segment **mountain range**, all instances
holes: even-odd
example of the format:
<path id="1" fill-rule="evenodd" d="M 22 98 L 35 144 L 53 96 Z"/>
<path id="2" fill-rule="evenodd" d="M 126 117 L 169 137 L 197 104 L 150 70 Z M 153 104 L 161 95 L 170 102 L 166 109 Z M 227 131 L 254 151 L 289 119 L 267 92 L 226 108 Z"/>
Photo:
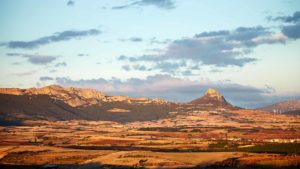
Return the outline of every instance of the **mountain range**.
<path id="1" fill-rule="evenodd" d="M 55 85 L 40 88 L 21 89 L 15 88 L 0 88 L 0 124 L 12 124 L 19 123 L 25 120 L 70 120 L 74 119 L 93 120 L 106 120 L 122 122 L 141 120 L 152 120 L 167 116 L 169 112 L 173 110 L 177 104 L 160 99 L 134 98 L 123 96 L 110 96 L 92 89 L 65 88 Z"/>
<path id="2" fill-rule="evenodd" d="M 133 98 L 126 96 L 111 96 L 93 89 L 83 89 L 70 87 L 66 88 L 57 85 L 45 86 L 47 87 L 23 89 L 15 88 L 0 88 L 0 125 L 16 125 L 21 124 L 27 120 L 103 120 L 122 122 L 142 121 L 155 120 L 169 116 L 170 112 L 186 112 L 192 110 L 222 110 L 227 109 L 236 110 L 241 108 L 234 106 L 227 102 L 223 95 L 213 89 L 209 88 L 203 96 L 187 103 L 177 103 L 157 98 L 156 99 L 142 98 Z M 261 109 L 267 111 L 271 109 Z"/>

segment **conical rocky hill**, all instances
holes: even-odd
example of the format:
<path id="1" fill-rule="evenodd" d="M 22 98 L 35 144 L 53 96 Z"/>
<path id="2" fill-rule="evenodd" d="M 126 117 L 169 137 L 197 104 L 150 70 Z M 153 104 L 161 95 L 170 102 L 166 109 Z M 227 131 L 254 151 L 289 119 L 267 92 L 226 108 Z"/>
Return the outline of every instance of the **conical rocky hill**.
<path id="1" fill-rule="evenodd" d="M 227 100 L 223 97 L 224 96 L 217 91 L 217 90 L 210 88 L 206 91 L 205 95 L 200 98 L 194 100 L 188 103 L 194 105 L 198 105 L 208 107 L 225 107 L 223 108 L 235 107 L 226 101 Z"/>

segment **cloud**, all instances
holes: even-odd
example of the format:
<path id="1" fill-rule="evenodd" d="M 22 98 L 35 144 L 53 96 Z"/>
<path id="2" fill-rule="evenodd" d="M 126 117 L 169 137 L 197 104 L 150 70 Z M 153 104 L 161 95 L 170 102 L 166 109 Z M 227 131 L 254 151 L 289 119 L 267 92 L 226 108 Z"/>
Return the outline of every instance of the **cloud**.
<path id="1" fill-rule="evenodd" d="M 89 56 L 88 54 L 80 53 L 76 56 L 82 57 Z"/>
<path id="2" fill-rule="evenodd" d="M 288 39 L 288 37 L 283 34 L 271 34 L 273 35 L 263 36 L 262 36 L 252 39 L 253 42 L 257 44 L 267 44 L 280 43 L 284 44 Z"/>
<path id="3" fill-rule="evenodd" d="M 123 70 L 128 71 L 134 70 L 143 71 L 148 71 L 153 70 L 151 68 L 147 68 L 145 65 L 135 64 L 133 65 L 123 65 L 122 68 Z"/>
<path id="4" fill-rule="evenodd" d="M 137 64 L 135 65 L 133 65 L 133 69 L 143 71 L 149 70 L 149 69 L 145 67 L 147 66 Z"/>
<path id="5" fill-rule="evenodd" d="M 199 34 L 196 34 L 195 36 L 196 38 L 207 37 L 222 36 L 231 34 L 230 33 L 230 31 L 226 30 L 222 30 L 218 31 L 214 31 L 206 32 L 206 31 Z"/>
<path id="6" fill-rule="evenodd" d="M 112 9 L 121 10 L 119 9 L 124 9 L 136 6 L 154 6 L 161 9 L 171 9 L 175 8 L 175 2 L 172 0 L 137 0 L 139 1 L 135 1 L 126 5 L 124 5 L 112 7 Z"/>
<path id="7" fill-rule="evenodd" d="M 73 30 L 69 30 L 61 32 L 57 32 L 52 35 L 43 37 L 30 41 L 12 41 L 2 44 L 3 45 L 9 48 L 13 49 L 17 48 L 26 49 L 32 49 L 37 48 L 41 46 L 56 42 L 72 40 L 73 39 L 85 37 L 89 36 L 93 36 L 97 35 L 101 33 L 101 31 L 95 29 L 91 29 L 89 30 L 85 30 L 79 31 Z"/>
<path id="8" fill-rule="evenodd" d="M 56 83 L 63 86 L 73 86 L 87 88 L 93 88 L 111 95 L 125 95 L 133 97 L 163 98 L 172 101 L 187 102 L 202 96 L 207 89 L 207 88 L 212 87 L 220 91 L 228 101 L 235 105 L 245 107 L 257 107 L 271 103 L 274 99 L 270 96 L 274 91 L 269 85 L 264 88 L 259 88 L 235 83 L 228 81 L 220 81 L 200 80 L 196 81 L 174 77 L 169 75 L 155 75 L 153 76 L 149 76 L 145 79 L 131 78 L 124 81 L 115 78 L 109 79 L 97 78 L 99 79 L 85 79 L 73 80 L 67 77 L 60 77 L 56 78 Z"/>
<path id="9" fill-rule="evenodd" d="M 12 65 L 22 65 L 22 63 L 18 62 L 13 62 Z"/>
<path id="10" fill-rule="evenodd" d="M 148 39 L 144 39 L 140 37 L 132 37 L 128 38 L 120 38 L 119 41 L 124 42 L 146 42 L 150 45 L 157 44 L 167 44 L 171 42 L 173 42 L 169 39 L 159 40 L 155 37 Z M 153 50 L 155 50 L 154 48 Z"/>
<path id="11" fill-rule="evenodd" d="M 162 62 L 158 62 L 154 65 L 153 69 L 157 69 L 161 71 L 161 72 L 175 74 L 177 70 L 183 67 L 187 67 L 187 62 L 183 61 L 179 62 L 174 62 L 160 61 Z M 186 70 L 185 73 L 187 72 Z"/>
<path id="12" fill-rule="evenodd" d="M 139 42 L 143 41 L 143 39 L 138 37 L 132 37 L 131 36 L 130 41 L 135 42 Z"/>
<path id="13" fill-rule="evenodd" d="M 20 73 L 14 73 L 12 74 L 19 77 L 28 76 L 38 73 L 37 72 L 36 70 L 30 70 L 32 71 L 28 71 Z"/>
<path id="14" fill-rule="evenodd" d="M 300 38 L 300 22 L 294 25 L 283 26 L 282 31 L 283 34 L 290 38 L 295 40 Z"/>
<path id="15" fill-rule="evenodd" d="M 254 48 L 260 45 L 266 44 L 285 43 L 288 38 L 283 34 L 272 32 L 267 28 L 260 26 L 256 27 L 240 27 L 231 31 L 227 30 L 204 32 L 194 35 L 194 37 L 186 38 L 175 40 L 168 44 L 165 49 L 161 49 L 156 53 L 150 54 L 146 54 L 139 56 L 129 56 L 121 55 L 118 59 L 121 61 L 128 61 L 132 63 L 148 63 L 152 64 L 152 69 L 157 69 L 163 72 L 174 74 L 174 70 L 183 69 L 179 71 L 185 72 L 193 68 L 193 67 L 198 68 L 202 65 L 206 65 L 218 67 L 235 66 L 240 67 L 258 60 L 256 58 L 246 57 L 246 55 L 252 53 Z"/>
<path id="16" fill-rule="evenodd" d="M 128 39 L 118 39 L 123 42 L 129 41 L 134 42 L 141 42 L 144 40 L 142 38 L 138 37 L 132 37 Z"/>
<path id="17" fill-rule="evenodd" d="M 280 21 L 285 24 L 281 27 L 281 32 L 286 36 L 291 39 L 296 40 L 300 38 L 300 11 L 296 11 L 292 16 L 281 16 L 275 17 L 269 16 L 270 20 L 276 21 Z"/>
<path id="18" fill-rule="evenodd" d="M 28 61 L 33 64 L 38 64 L 42 65 L 50 63 L 55 60 L 56 60 L 57 57 L 55 56 L 38 55 L 37 55 L 24 55 L 22 56 L 28 58 Z"/>
<path id="19" fill-rule="evenodd" d="M 196 38 L 213 38 L 218 37 L 222 40 L 226 42 L 233 42 L 232 47 L 241 48 L 249 48 L 257 46 L 262 44 L 269 43 L 280 43 L 285 42 L 286 39 L 281 39 L 271 38 L 273 37 L 275 33 L 270 31 L 269 29 L 261 26 L 256 26 L 258 27 L 239 27 L 234 30 L 230 31 L 226 30 L 217 31 L 205 32 L 198 34 L 195 35 Z M 269 38 L 268 42 L 266 41 L 258 41 L 255 39 L 259 39 L 260 38 Z"/>
<path id="20" fill-rule="evenodd" d="M 71 0 L 69 0 L 67 3 L 68 6 L 74 6 L 75 4 L 75 2 Z"/>
<path id="21" fill-rule="evenodd" d="M 57 69 L 53 69 L 49 71 L 49 73 L 53 73 L 57 72 Z"/>
<path id="22" fill-rule="evenodd" d="M 155 37 L 154 37 L 150 39 L 150 44 L 167 44 L 171 42 L 171 40 L 170 39 L 160 40 L 159 40 Z"/>
<path id="23" fill-rule="evenodd" d="M 40 65 L 45 65 L 51 63 L 59 57 L 57 56 L 44 55 L 36 54 L 31 54 L 15 53 L 8 53 L 5 55 L 10 56 L 16 56 L 20 57 L 27 58 L 28 61 L 33 64 Z"/>
<path id="24" fill-rule="evenodd" d="M 296 11 L 292 16 L 282 16 L 274 17 L 270 16 L 270 18 L 269 16 L 270 20 L 276 21 L 280 21 L 288 23 L 296 23 L 300 22 L 300 11 Z"/>
<path id="25" fill-rule="evenodd" d="M 104 78 L 92 79 L 84 80 L 86 79 L 74 80 L 73 80 L 67 77 L 58 77 L 55 79 L 57 84 L 64 86 L 69 86 L 85 88 L 102 89 L 102 91 L 112 91 L 113 89 L 113 87 L 111 83 L 105 79 Z"/>
<path id="26" fill-rule="evenodd" d="M 65 62 L 61 62 L 56 64 L 55 63 L 54 67 L 63 67 L 67 66 L 67 63 Z"/>
<path id="27" fill-rule="evenodd" d="M 40 81 L 50 81 L 55 80 L 51 77 L 45 76 L 41 76 L 43 77 L 40 77 Z"/>
<path id="28" fill-rule="evenodd" d="M 123 65 L 122 68 L 123 69 L 127 71 L 130 71 L 131 70 L 130 65 Z"/>

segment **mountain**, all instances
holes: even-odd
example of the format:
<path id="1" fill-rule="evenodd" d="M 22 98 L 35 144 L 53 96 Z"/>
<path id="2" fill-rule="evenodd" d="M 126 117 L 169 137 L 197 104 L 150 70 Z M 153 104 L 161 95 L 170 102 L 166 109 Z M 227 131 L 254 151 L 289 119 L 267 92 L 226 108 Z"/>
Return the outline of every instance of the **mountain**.
<path id="1" fill-rule="evenodd" d="M 20 89 L 16 88 L 0 88 L 0 125 L 13 124 L 20 123 L 25 120 L 71 120 L 75 119 L 90 120 L 105 120 L 121 122 L 152 120 L 158 119 L 167 116 L 169 112 L 174 110 L 177 104 L 160 99 L 137 98 L 133 98 L 125 96 L 110 96 L 98 91 L 90 89 L 84 89 L 69 87 L 71 88 L 65 88 L 56 85 L 53 85 L 40 88 Z"/>
<path id="2" fill-rule="evenodd" d="M 69 87 L 71 88 L 64 88 L 60 86 L 56 85 L 52 85 L 41 88 L 31 88 L 27 89 L 9 88 L 0 88 L 0 94 L 19 95 L 47 95 L 54 99 L 60 100 L 63 101 L 69 105 L 73 107 L 84 106 L 84 107 L 93 105 L 97 104 L 113 102 L 124 102 L 136 104 L 151 104 L 149 103 L 158 104 L 166 104 L 169 102 L 162 99 L 135 98 L 131 98 L 126 96 L 109 96 L 103 93 L 93 89 L 84 89 Z"/>
<path id="3" fill-rule="evenodd" d="M 203 96 L 197 99 L 193 100 L 187 104 L 200 106 L 204 107 L 225 108 L 235 108 L 231 104 L 227 102 L 225 98 L 216 90 L 211 88 L 209 88 Z"/>
<path id="4" fill-rule="evenodd" d="M 291 112 L 295 112 L 298 111 L 299 113 L 300 107 L 300 101 L 298 100 L 287 100 L 289 101 L 279 102 L 265 107 L 257 108 L 260 110 L 266 111 L 274 113 L 284 114 L 288 113 L 286 114 L 296 114 Z"/>
<path id="5" fill-rule="evenodd" d="M 14 95 L 0 94 L 0 125 L 17 125 L 22 124 L 22 121 L 27 120 L 59 120 L 82 119 L 89 119 L 84 112 L 80 110 L 70 106 L 64 102 L 59 100 L 56 100 L 46 95 Z"/>
<path id="6" fill-rule="evenodd" d="M 236 109 L 237 107 L 230 105 L 219 92 L 213 89 L 208 89 L 204 96 L 189 103 L 185 104 L 174 103 L 161 99 L 137 98 L 133 98 L 125 96 L 111 96 L 93 89 L 84 89 L 69 87 L 70 88 L 65 88 L 56 85 L 46 86 L 47 87 L 23 89 L 15 88 L 0 88 L 0 125 L 13 125 L 20 124 L 27 120 L 74 120 L 78 119 L 85 120 L 100 120 L 121 122 L 144 121 L 155 120 L 167 117 L 171 115 L 171 112 L 180 112 L 184 113 L 192 111 L 223 109 Z"/>

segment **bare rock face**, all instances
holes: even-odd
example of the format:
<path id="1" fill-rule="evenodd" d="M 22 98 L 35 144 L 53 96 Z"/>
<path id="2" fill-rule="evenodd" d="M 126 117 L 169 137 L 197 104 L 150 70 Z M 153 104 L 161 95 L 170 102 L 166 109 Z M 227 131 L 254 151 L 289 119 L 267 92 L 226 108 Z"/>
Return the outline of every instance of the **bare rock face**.
<path id="1" fill-rule="evenodd" d="M 0 93 L 3 94 L 18 95 L 23 95 L 25 90 L 20 89 L 16 88 L 0 88 Z"/>
<path id="2" fill-rule="evenodd" d="M 206 92 L 204 96 L 205 97 L 216 100 L 216 101 L 225 102 L 226 102 L 226 101 L 222 95 L 216 90 L 211 88 L 209 88 Z"/>
<path id="3" fill-rule="evenodd" d="M 72 87 L 66 88 L 56 85 L 46 86 L 47 87 L 23 89 L 11 88 L 0 88 L 0 125 L 22 124 L 24 120 L 71 120 L 75 119 L 90 120 L 99 120 L 123 122 L 137 121 L 154 120 L 168 116 L 168 113 L 172 111 L 176 108 L 177 104 L 160 99 L 138 98 L 133 98 L 126 96 L 110 96 L 96 90 L 75 88 Z"/>
<path id="4" fill-rule="evenodd" d="M 210 88 L 206 91 L 205 95 L 200 98 L 194 100 L 190 102 L 189 103 L 189 104 L 196 105 L 211 107 L 234 107 L 226 101 L 222 94 L 220 94 L 217 90 Z"/>
<path id="5" fill-rule="evenodd" d="M 64 88 L 60 86 L 56 85 L 51 85 L 46 87 L 38 88 L 21 89 L 15 88 L 0 88 L 0 94 L 19 95 L 48 95 L 52 98 L 63 101 L 69 105 L 73 107 L 84 106 L 96 105 L 96 104 L 100 105 L 103 103 L 121 102 L 125 102 L 131 104 L 168 104 L 168 102 L 162 99 L 135 98 L 133 98 L 125 96 L 109 96 L 103 93 L 93 89 L 84 89 L 71 87 L 67 88 Z"/>

